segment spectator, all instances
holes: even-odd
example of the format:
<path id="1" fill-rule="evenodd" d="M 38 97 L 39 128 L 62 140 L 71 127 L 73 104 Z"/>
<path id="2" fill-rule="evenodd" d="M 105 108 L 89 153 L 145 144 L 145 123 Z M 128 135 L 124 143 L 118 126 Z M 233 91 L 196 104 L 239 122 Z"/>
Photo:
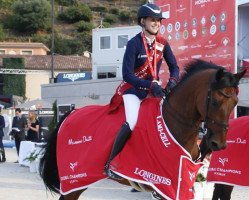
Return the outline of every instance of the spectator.
<path id="1" fill-rule="evenodd" d="M 25 134 L 26 122 L 26 118 L 22 115 L 21 110 L 20 108 L 16 108 L 15 111 L 15 117 L 13 118 L 12 127 L 11 135 L 14 137 L 15 141 L 16 148 L 18 156 L 19 156 L 19 152 L 20 146 L 21 141 L 25 141 Z M 18 163 L 18 161 L 14 162 L 17 163 Z"/>
<path id="2" fill-rule="evenodd" d="M 34 111 L 30 111 L 28 115 L 27 124 L 27 135 L 26 139 L 27 141 L 38 142 L 39 136 L 38 137 L 39 131 L 39 121 L 38 121 L 36 113 Z"/>
<path id="3" fill-rule="evenodd" d="M 1 152 L 0 158 L 0 162 L 4 162 L 6 161 L 5 152 L 3 144 L 4 131 L 3 130 L 5 127 L 5 122 L 4 118 L 1 113 L 2 107 L 0 107 L 0 154 Z"/>

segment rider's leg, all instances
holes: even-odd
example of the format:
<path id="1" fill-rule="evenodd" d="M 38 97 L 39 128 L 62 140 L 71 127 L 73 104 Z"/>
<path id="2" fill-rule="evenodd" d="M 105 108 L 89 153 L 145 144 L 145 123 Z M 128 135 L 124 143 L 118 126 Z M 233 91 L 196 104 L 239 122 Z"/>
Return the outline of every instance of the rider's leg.
<path id="1" fill-rule="evenodd" d="M 125 108 L 126 121 L 123 125 L 119 131 L 114 143 L 110 156 L 106 164 L 105 169 L 106 174 L 111 178 L 120 178 L 109 170 L 109 165 L 110 163 L 117 154 L 120 153 L 124 146 L 126 142 L 130 137 L 131 133 L 135 126 L 137 121 L 138 115 L 139 110 L 141 101 L 137 96 L 129 94 L 125 94 L 127 95 L 123 95 L 124 104 Z"/>

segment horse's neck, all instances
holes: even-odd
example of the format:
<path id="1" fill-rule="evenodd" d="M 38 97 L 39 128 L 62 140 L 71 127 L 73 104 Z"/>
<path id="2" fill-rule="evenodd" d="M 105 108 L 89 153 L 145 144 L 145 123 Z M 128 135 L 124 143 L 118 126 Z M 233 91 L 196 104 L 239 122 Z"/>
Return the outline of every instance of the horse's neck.
<path id="1" fill-rule="evenodd" d="M 181 94 L 175 94 L 171 96 L 169 100 L 164 102 L 163 107 L 163 117 L 170 131 L 175 138 L 192 156 L 195 160 L 195 158 L 199 152 L 199 149 L 197 145 L 197 140 L 198 132 L 201 122 L 200 115 L 197 111 L 195 104 L 196 99 L 193 93 L 187 93 L 183 91 Z"/>

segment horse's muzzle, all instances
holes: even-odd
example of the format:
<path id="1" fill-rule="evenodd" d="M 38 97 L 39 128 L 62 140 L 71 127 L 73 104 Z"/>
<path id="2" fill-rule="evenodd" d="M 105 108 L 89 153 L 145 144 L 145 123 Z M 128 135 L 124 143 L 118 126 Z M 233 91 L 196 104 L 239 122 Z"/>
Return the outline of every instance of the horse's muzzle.
<path id="1" fill-rule="evenodd" d="M 217 151 L 225 149 L 227 147 L 227 143 L 226 142 L 223 144 L 220 143 L 215 141 L 210 141 L 209 146 L 212 151 Z"/>

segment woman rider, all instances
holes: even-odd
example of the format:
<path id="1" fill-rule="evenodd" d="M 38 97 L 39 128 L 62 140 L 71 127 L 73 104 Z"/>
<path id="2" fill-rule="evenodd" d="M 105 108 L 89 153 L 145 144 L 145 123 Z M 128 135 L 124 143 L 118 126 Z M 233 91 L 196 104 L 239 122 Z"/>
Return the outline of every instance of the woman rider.
<path id="1" fill-rule="evenodd" d="M 165 89 L 166 91 L 170 91 L 177 83 L 179 76 L 179 68 L 173 53 L 168 42 L 162 37 L 158 35 L 158 32 L 161 24 L 161 20 L 164 19 L 161 9 L 155 4 L 148 3 L 141 6 L 138 11 L 138 24 L 142 27 L 142 31 L 130 40 L 128 41 L 123 60 L 122 72 L 123 74 L 123 80 L 117 89 L 115 94 L 111 101 L 111 106 L 116 107 L 123 101 L 124 104 L 126 121 L 120 129 L 116 138 L 109 158 L 105 166 L 105 173 L 111 178 L 119 179 L 120 177 L 115 174 L 109 169 L 109 165 L 112 160 L 123 148 L 126 142 L 129 138 L 137 122 L 140 105 L 143 100 L 148 96 L 156 97 L 160 98 L 164 96 L 164 91 L 158 81 L 159 79 L 158 74 L 162 62 L 162 58 L 164 58 L 169 68 L 170 76 L 168 83 Z"/>

